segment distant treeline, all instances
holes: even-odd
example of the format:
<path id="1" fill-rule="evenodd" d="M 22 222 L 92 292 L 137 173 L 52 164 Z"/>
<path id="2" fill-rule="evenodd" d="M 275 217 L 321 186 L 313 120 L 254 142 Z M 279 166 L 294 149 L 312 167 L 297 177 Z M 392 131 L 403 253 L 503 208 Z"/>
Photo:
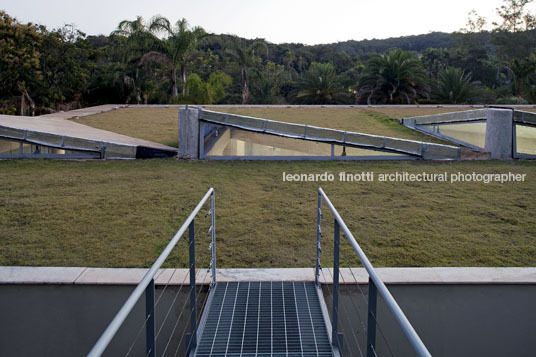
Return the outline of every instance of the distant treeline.
<path id="1" fill-rule="evenodd" d="M 523 7 L 533 0 L 504 0 L 504 5 L 496 10 L 504 21 L 485 31 L 486 20 L 472 12 L 466 28 L 451 34 L 437 32 L 421 35 L 376 40 L 348 41 L 324 45 L 308 46 L 300 44 L 273 44 L 260 39 L 250 40 L 229 35 L 209 34 L 199 27 L 191 27 L 184 18 L 173 24 L 166 17 L 156 16 L 146 22 L 141 18 L 122 21 L 109 36 L 88 36 L 72 26 L 51 30 L 42 25 L 23 24 L 4 12 L 0 12 L 0 113 L 31 115 L 107 103 L 282 104 L 328 104 L 499 103 L 503 104 L 536 103 L 536 20 Z"/>

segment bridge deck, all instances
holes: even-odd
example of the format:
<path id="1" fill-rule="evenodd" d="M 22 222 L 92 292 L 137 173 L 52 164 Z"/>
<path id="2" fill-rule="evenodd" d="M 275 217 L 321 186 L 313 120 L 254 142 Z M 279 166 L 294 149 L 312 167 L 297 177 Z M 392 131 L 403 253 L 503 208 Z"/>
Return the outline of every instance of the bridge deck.
<path id="1" fill-rule="evenodd" d="M 200 357 L 225 356 L 334 356 L 330 342 L 319 296 L 313 282 L 222 282 L 216 284 L 211 303 L 204 313 L 206 318 L 195 355 Z"/>

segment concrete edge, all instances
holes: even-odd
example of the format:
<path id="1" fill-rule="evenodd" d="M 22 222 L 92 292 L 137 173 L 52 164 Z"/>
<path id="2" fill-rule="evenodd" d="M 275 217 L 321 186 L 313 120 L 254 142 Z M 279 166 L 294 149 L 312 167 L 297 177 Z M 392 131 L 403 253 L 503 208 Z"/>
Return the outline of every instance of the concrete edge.
<path id="1" fill-rule="evenodd" d="M 493 267 L 489 268 L 471 267 L 466 268 L 458 267 L 433 267 L 429 268 L 377 268 L 378 275 L 388 285 L 495 284 L 536 284 L 536 268 L 510 267 L 505 268 Z M 41 284 L 60 285 L 136 285 L 149 269 L 137 268 L 102 268 L 80 267 L 34 267 L 0 266 L 0 285 L 37 285 Z M 268 269 L 217 269 L 217 281 L 314 281 L 314 268 L 270 268 Z M 160 285 L 181 285 L 189 283 L 187 269 L 160 269 L 155 278 L 155 284 Z M 340 278 L 340 284 L 368 284 L 368 275 L 364 268 L 342 268 Z M 201 285 L 210 283 L 211 275 L 207 270 L 201 268 L 198 272 L 197 283 Z M 324 268 L 320 275 L 320 282 L 328 284 L 332 283 L 333 272 L 331 268 Z"/>
<path id="2" fill-rule="evenodd" d="M 322 105 L 278 104 L 274 105 L 266 104 L 248 104 L 244 105 L 240 104 L 191 104 L 188 106 L 197 107 L 216 107 L 227 108 L 231 107 L 254 108 L 266 108 L 270 107 L 277 108 L 360 108 L 358 109 L 367 108 L 459 108 L 476 109 L 487 108 L 491 106 L 495 107 L 514 108 L 532 108 L 536 109 L 536 105 L 532 104 L 471 104 L 461 105 L 463 104 L 400 104 L 398 105 L 388 104 L 368 105 L 364 104 L 350 104 Z M 186 104 L 108 104 L 92 107 L 88 107 L 77 109 L 79 111 L 86 111 L 93 108 L 103 111 L 126 108 L 179 108 L 186 107 Z M 43 116 L 53 116 L 57 113 L 51 113 Z M 58 112 L 59 113 L 73 113 L 74 111 Z M 112 107 L 109 110 L 105 107 Z"/>

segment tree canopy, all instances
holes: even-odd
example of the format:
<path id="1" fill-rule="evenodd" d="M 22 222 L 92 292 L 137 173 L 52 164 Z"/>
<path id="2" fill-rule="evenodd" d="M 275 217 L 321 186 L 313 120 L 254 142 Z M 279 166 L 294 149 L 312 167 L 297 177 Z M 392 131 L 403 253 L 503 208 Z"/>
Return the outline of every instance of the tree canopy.
<path id="1" fill-rule="evenodd" d="M 157 15 L 148 20 L 138 17 L 121 21 L 109 36 L 88 36 L 71 24 L 55 30 L 31 23 L 24 24 L 4 12 L 0 12 L 0 113 L 35 115 L 85 106 L 108 103 L 192 103 L 341 104 L 345 103 L 374 104 L 447 103 L 536 103 L 536 23 L 534 15 L 526 9 L 533 0 L 503 0 L 502 5 L 495 10 L 502 21 L 490 24 L 474 10 L 469 13 L 466 28 L 451 34 L 435 32 L 423 35 L 376 40 L 350 41 L 312 46 L 294 43 L 274 44 L 261 39 L 247 39 L 232 35 L 211 34 L 181 18 L 174 23 L 164 16 Z"/>

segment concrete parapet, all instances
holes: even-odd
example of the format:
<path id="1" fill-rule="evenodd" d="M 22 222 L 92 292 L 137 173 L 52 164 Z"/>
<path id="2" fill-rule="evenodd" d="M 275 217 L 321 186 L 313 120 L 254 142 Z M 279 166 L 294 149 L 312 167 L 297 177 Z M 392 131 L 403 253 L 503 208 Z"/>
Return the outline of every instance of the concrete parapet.
<path id="1" fill-rule="evenodd" d="M 492 159 L 508 160 L 513 158 L 513 154 L 512 141 L 513 111 L 509 109 L 503 109 L 489 108 L 486 113 L 486 119 L 487 123 L 486 128 L 485 151 L 489 152 Z"/>
<path id="2" fill-rule="evenodd" d="M 178 148 L 178 156 L 182 159 L 195 159 L 199 158 L 199 132 L 200 128 L 199 121 L 199 110 L 196 108 L 190 108 L 186 107 L 185 109 L 179 109 Z"/>

